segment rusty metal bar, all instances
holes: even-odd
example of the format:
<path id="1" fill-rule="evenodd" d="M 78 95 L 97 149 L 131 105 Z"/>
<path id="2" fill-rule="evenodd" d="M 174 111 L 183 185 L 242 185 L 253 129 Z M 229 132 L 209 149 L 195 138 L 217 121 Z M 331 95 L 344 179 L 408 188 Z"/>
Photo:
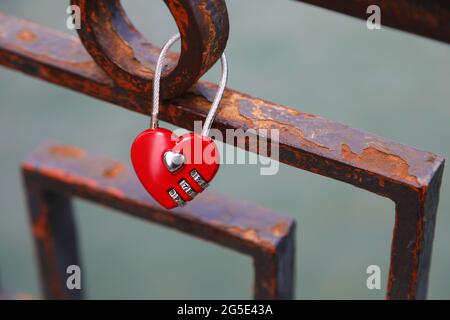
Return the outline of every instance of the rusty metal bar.
<path id="1" fill-rule="evenodd" d="M 27 294 L 13 293 L 4 292 L 0 292 L 0 300 L 34 300 L 34 297 L 31 296 Z"/>
<path id="2" fill-rule="evenodd" d="M 366 12 L 367 8 L 372 5 L 378 5 L 381 10 L 381 21 L 382 25 L 398 29 L 437 40 L 448 43 L 450 43 L 450 0 L 295 0 L 302 2 L 318 6 L 365 20 L 370 16 Z"/>
<path id="3" fill-rule="evenodd" d="M 128 90 L 133 91 L 151 93 L 155 66 L 157 59 L 155 59 L 159 49 L 146 40 L 132 24 L 121 5 L 120 0 L 71 0 L 72 4 L 80 7 L 82 28 L 77 30 L 81 40 L 87 50 L 94 60 L 110 78 Z M 229 25 L 227 9 L 224 0 L 164 0 L 178 27 L 181 37 L 181 52 L 177 63 L 172 62 L 168 69 L 162 76 L 161 83 L 161 98 L 175 97 L 189 89 L 221 56 L 226 46 L 229 32 Z"/>
<path id="4" fill-rule="evenodd" d="M 279 130 L 279 160 L 286 164 L 318 174 L 345 182 L 393 200 L 396 204 L 396 219 L 393 235 L 387 297 L 391 299 L 425 299 L 427 286 L 435 219 L 444 162 L 443 157 L 384 139 L 314 115 L 305 113 L 227 89 L 214 125 L 224 133 L 226 129 L 249 129 L 270 128 Z M 58 33 L 27 21 L 0 13 L 0 64 L 21 71 L 38 78 L 54 83 L 143 114 L 149 114 L 149 99 L 145 92 L 132 91 L 114 82 L 100 69 L 86 52 L 78 39 Z M 194 120 L 204 120 L 214 95 L 216 86 L 206 82 L 200 82 L 184 95 L 166 102 L 161 109 L 161 119 L 188 129 L 193 129 Z M 246 149 L 255 150 L 249 144 Z"/>
<path id="5" fill-rule="evenodd" d="M 27 200 L 32 228 L 32 233 L 34 237 L 40 267 L 44 296 L 50 299 L 64 297 L 68 299 L 83 299 L 82 290 L 68 290 L 66 282 L 68 276 L 66 272 L 68 266 L 73 265 L 81 265 L 77 247 L 75 227 L 73 219 L 73 212 L 71 202 L 68 197 L 57 192 L 53 192 L 45 188 L 44 184 L 28 175 L 25 175 L 25 181 Z"/>
<path id="6" fill-rule="evenodd" d="M 77 147 L 52 143 L 46 143 L 34 150 L 22 165 L 22 170 L 28 197 L 33 233 L 40 257 L 40 267 L 46 299 L 82 298 L 76 291 L 66 290 L 66 267 L 71 264 L 80 264 L 76 247 L 75 230 L 72 220 L 72 212 L 70 208 L 70 198 L 77 197 L 115 209 L 146 221 L 175 229 L 253 257 L 255 270 L 254 285 L 254 298 L 259 299 L 292 299 L 293 295 L 295 221 L 287 216 L 252 204 L 236 201 L 211 192 L 204 192 L 196 200 L 185 207 L 173 210 L 166 210 L 155 203 L 139 183 L 134 174 L 128 167 L 118 162 L 90 155 Z"/>

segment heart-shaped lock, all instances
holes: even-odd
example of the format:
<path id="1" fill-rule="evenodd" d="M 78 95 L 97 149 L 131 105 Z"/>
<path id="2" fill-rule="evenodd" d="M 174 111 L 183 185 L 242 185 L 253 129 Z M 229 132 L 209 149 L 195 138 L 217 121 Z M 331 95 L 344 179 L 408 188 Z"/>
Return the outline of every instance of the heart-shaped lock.
<path id="1" fill-rule="evenodd" d="M 219 169 L 219 153 L 213 140 L 196 133 L 190 133 L 177 137 L 169 130 L 162 128 L 145 130 L 135 139 L 131 151 L 132 162 L 137 175 L 145 188 L 162 206 L 169 209 L 179 206 L 183 206 L 186 202 L 191 200 L 206 188 Z M 168 165 L 166 161 L 173 161 L 175 155 L 181 155 L 183 160 L 181 164 Z M 174 156 L 168 157 L 168 153 Z"/>
<path id="2" fill-rule="evenodd" d="M 156 67 L 153 90 L 153 105 L 151 127 L 138 135 L 131 147 L 131 158 L 134 169 L 140 181 L 153 198 L 166 208 L 170 209 L 184 205 L 205 189 L 216 174 L 220 165 L 219 153 L 216 144 L 207 136 L 224 91 L 227 80 L 227 63 L 225 55 L 221 56 L 222 76 L 218 91 L 203 126 L 202 133 L 188 133 L 178 137 L 168 129 L 158 128 L 159 96 L 160 78 L 166 53 L 175 42 L 181 37 L 178 33 L 166 43 L 161 51 Z"/>

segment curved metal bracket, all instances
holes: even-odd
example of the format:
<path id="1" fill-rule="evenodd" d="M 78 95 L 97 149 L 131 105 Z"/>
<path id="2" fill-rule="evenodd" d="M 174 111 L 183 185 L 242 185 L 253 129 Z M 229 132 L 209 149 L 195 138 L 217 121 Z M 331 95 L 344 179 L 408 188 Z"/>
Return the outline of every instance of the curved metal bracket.
<path id="1" fill-rule="evenodd" d="M 82 28 L 77 31 L 83 44 L 96 63 L 109 75 L 119 87 L 136 92 L 143 92 L 151 94 L 155 66 L 160 49 L 147 41 L 131 23 L 121 5 L 119 0 L 99 0 L 95 1 L 81 0 L 71 0 L 72 4 L 80 7 Z M 162 75 L 161 84 L 161 96 L 165 99 L 176 97 L 192 87 L 198 80 L 221 56 L 226 46 L 229 32 L 229 23 L 226 5 L 224 0 L 164 0 L 175 20 L 181 35 L 181 51 L 178 64 L 174 55 L 168 57 L 172 59 L 169 71 Z"/>

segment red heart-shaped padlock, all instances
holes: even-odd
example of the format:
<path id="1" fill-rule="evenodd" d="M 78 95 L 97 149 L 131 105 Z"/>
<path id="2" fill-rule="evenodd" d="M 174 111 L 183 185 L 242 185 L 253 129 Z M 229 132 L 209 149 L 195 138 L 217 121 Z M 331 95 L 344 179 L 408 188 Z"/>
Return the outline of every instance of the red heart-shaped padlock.
<path id="1" fill-rule="evenodd" d="M 168 209 L 183 205 L 205 189 L 218 171 L 219 165 L 219 153 L 215 143 L 208 137 L 195 133 L 190 133 L 177 137 L 171 131 L 161 128 L 144 130 L 134 141 L 131 148 L 131 157 L 133 166 L 138 177 L 145 188 L 157 202 Z"/>

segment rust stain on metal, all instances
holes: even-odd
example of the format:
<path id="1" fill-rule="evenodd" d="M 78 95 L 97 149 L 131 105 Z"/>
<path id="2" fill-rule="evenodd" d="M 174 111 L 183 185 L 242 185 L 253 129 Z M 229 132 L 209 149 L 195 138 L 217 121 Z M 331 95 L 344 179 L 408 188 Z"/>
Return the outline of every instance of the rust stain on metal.
<path id="1" fill-rule="evenodd" d="M 187 12 L 180 2 L 179 0 L 166 0 L 166 3 L 173 15 L 177 17 L 178 25 L 180 33 L 182 39 L 186 39 L 187 35 L 187 31 L 188 27 L 190 24 L 189 16 Z M 188 50 L 188 42 L 186 41 L 182 41 L 182 44 L 183 50 Z"/>
<path id="2" fill-rule="evenodd" d="M 39 215 L 34 222 L 32 226 L 32 229 L 34 236 L 43 241 L 48 237 L 49 233 L 48 212 L 49 211 L 44 208 L 42 208 Z"/>
<path id="3" fill-rule="evenodd" d="M 239 228 L 235 228 L 234 227 L 233 232 L 240 233 L 243 237 L 243 238 L 254 242 L 258 242 L 262 239 L 260 239 L 257 231 L 253 229 L 250 228 L 242 230 L 239 230 Z"/>
<path id="4" fill-rule="evenodd" d="M 176 217 L 172 215 L 169 215 L 165 213 L 158 212 L 154 212 L 153 215 L 156 218 L 160 221 L 164 222 L 165 223 L 175 224 L 177 221 Z"/>
<path id="5" fill-rule="evenodd" d="M 329 146 L 325 142 L 321 142 L 314 131 L 306 131 L 302 128 L 302 124 L 311 120 L 319 119 L 317 116 L 282 107 L 275 105 L 269 105 L 262 101 L 245 99 L 239 99 L 238 103 L 239 107 L 239 114 L 244 117 L 254 122 L 254 126 L 263 129 L 277 129 L 281 131 L 279 135 L 284 134 L 287 141 L 301 141 L 305 145 L 314 148 L 318 148 L 328 150 Z M 323 131 L 318 134 L 324 135 Z"/>
<path id="6" fill-rule="evenodd" d="M 35 42 L 38 38 L 38 36 L 31 31 L 26 29 L 24 29 L 22 30 L 16 34 L 16 37 L 18 40 L 30 43 Z"/>
<path id="7" fill-rule="evenodd" d="M 419 264 L 420 258 L 420 254 L 422 251 L 422 241 L 424 234 L 424 226 L 426 223 L 426 217 L 417 217 L 416 228 L 416 238 L 413 243 L 415 247 L 411 248 L 412 255 L 414 267 L 411 274 L 410 280 L 408 284 L 408 295 L 407 299 L 414 299 L 413 295 L 416 290 L 418 275 L 418 271 L 417 271 Z"/>
<path id="8" fill-rule="evenodd" d="M 110 194 L 117 198 L 123 198 L 125 195 L 123 191 L 118 188 L 114 187 L 106 187 L 105 190 Z"/>
<path id="9" fill-rule="evenodd" d="M 206 23 L 211 26 L 210 28 L 203 30 L 208 32 L 206 43 L 207 49 L 204 55 L 205 66 L 203 69 L 202 73 L 206 72 L 209 67 L 207 66 L 211 66 L 216 62 L 216 57 L 221 55 L 221 47 L 220 43 L 224 40 L 217 41 L 214 39 L 218 39 L 228 36 L 228 30 L 223 29 L 224 24 L 219 22 L 222 22 L 220 17 L 224 17 L 228 16 L 226 7 L 221 5 L 221 3 L 217 1 L 204 1 L 198 4 L 198 9 L 201 14 L 203 20 L 208 22 Z"/>
<path id="10" fill-rule="evenodd" d="M 342 149 L 341 149 L 344 159 L 354 162 L 359 162 L 363 163 L 367 170 L 379 170 L 380 167 L 384 167 L 386 171 L 390 172 L 394 176 L 399 178 L 403 180 L 409 181 L 415 184 L 419 184 L 417 177 L 410 175 L 409 170 L 409 166 L 407 162 L 399 156 L 383 152 L 373 147 L 364 148 L 361 154 L 354 153 L 351 149 L 347 144 L 342 144 Z"/>
<path id="11" fill-rule="evenodd" d="M 273 226 L 271 229 L 272 234 L 277 237 L 284 237 L 288 232 L 290 226 L 289 225 L 287 222 L 282 222 Z"/>
<path id="12" fill-rule="evenodd" d="M 112 179 L 117 177 L 122 173 L 125 171 L 125 167 L 123 164 L 117 163 L 109 167 L 104 170 L 102 176 L 108 179 Z"/>
<path id="13" fill-rule="evenodd" d="M 54 155 L 63 157 L 81 159 L 84 155 L 84 151 L 80 148 L 68 145 L 54 145 L 49 148 L 50 153 Z"/>
<path id="14" fill-rule="evenodd" d="M 267 240 L 260 237 L 259 232 L 259 231 L 253 228 L 243 228 L 236 226 L 232 226 L 226 228 L 228 231 L 236 235 L 238 235 L 244 239 L 260 245 L 265 247 L 273 251 L 274 249 L 274 244 L 271 242 Z"/>

